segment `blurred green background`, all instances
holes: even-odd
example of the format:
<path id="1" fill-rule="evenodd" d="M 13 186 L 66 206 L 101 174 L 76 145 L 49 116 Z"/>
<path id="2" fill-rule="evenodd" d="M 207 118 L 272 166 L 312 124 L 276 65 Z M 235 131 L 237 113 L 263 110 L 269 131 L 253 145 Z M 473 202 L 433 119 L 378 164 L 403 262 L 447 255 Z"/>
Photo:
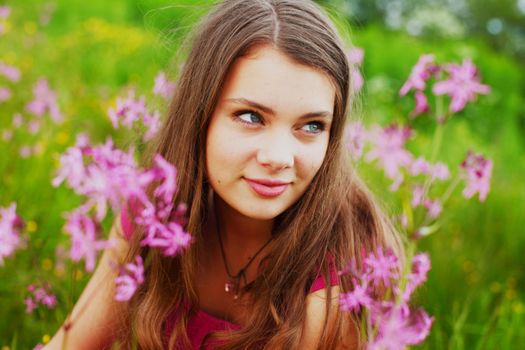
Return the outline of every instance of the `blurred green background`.
<path id="1" fill-rule="evenodd" d="M 492 189 L 485 203 L 454 196 L 450 202 L 440 231 L 422 240 L 418 249 L 430 253 L 433 266 L 427 283 L 418 294 L 417 302 L 436 318 L 432 331 L 422 349 L 514 349 L 525 343 L 525 275 L 524 271 L 525 233 L 523 229 L 525 213 L 525 155 L 525 1 L 521 0 L 369 0 L 318 1 L 334 16 L 346 39 L 366 51 L 362 70 L 365 80 L 361 111 L 365 124 L 407 121 L 412 104 L 411 98 L 400 100 L 398 92 L 421 53 L 435 53 L 439 62 L 459 61 L 469 56 L 479 68 L 482 81 L 492 87 L 491 95 L 481 97 L 445 125 L 445 140 L 438 159 L 451 165 L 459 164 L 469 149 L 486 154 L 494 163 Z M 210 1 L 170 0 L 92 0 L 0 1 L 13 9 L 4 34 L 0 36 L 0 61 L 20 67 L 23 79 L 17 83 L 0 82 L 13 90 L 13 98 L 0 104 L 0 131 L 11 128 L 13 114 L 22 110 L 32 96 L 32 86 L 39 77 L 46 77 L 57 95 L 66 122 L 58 126 L 49 122 L 34 136 L 23 128 L 16 129 L 10 142 L 0 139 L 0 206 L 4 207 L 13 201 L 18 202 L 18 212 L 29 222 L 26 248 L 7 259 L 0 271 L 0 349 L 29 349 L 51 336 L 63 320 L 89 277 L 81 272 L 82 266 L 67 263 L 61 268 L 55 247 L 67 245 L 67 236 L 62 233 L 63 212 L 71 209 L 80 202 L 69 190 L 50 186 L 60 153 L 75 142 L 75 135 L 81 131 L 89 134 L 93 142 L 101 142 L 111 135 L 120 147 L 138 144 L 137 137 L 128 132 L 113 130 L 106 112 L 126 89 L 132 87 L 146 96 L 149 103 L 163 111 L 165 102 L 152 95 L 153 79 L 160 70 L 166 70 L 174 80 L 184 53 L 178 50 L 182 40 L 193 24 L 206 10 Z M 26 315 L 23 302 L 28 284 L 49 281 L 60 305 L 54 310 L 40 309 Z M 387 189 L 389 183 L 372 166 L 363 164 L 361 170 L 365 179 L 394 215 L 398 214 L 393 196 Z M 418 140 L 409 146 L 415 153 L 428 156 L 435 123 L 424 116 L 413 121 Z M 19 155 L 22 146 L 32 146 L 36 153 L 26 159 Z"/>

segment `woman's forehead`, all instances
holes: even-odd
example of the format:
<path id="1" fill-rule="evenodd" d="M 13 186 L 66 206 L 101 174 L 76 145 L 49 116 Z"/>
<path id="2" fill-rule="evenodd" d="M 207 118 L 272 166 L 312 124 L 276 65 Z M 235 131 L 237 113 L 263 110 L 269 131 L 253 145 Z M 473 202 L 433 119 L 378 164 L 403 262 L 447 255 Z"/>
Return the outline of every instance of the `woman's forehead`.
<path id="1" fill-rule="evenodd" d="M 290 112 L 303 114 L 312 112 L 324 111 L 332 114 L 335 101 L 335 87 L 328 75 L 315 68 L 296 63 L 284 54 L 271 46 L 264 46 L 252 51 L 248 55 L 238 58 L 234 63 L 227 77 L 221 95 L 219 103 L 225 103 L 229 101 L 243 99 L 256 102 L 270 108 L 278 113 L 285 113 Z"/>

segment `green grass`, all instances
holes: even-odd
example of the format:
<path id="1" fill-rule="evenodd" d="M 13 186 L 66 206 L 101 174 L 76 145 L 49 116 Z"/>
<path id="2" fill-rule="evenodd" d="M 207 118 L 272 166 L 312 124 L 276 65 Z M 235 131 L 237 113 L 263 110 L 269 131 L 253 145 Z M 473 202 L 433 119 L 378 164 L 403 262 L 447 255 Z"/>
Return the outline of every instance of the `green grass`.
<path id="1" fill-rule="evenodd" d="M 27 247 L 8 259 L 0 272 L 0 345 L 18 349 L 32 348 L 45 335 L 53 335 L 89 277 L 78 272 L 78 267 L 67 263 L 64 273 L 56 270 L 55 247 L 67 244 L 67 237 L 62 233 L 63 213 L 80 203 L 70 190 L 50 186 L 59 154 L 75 142 L 75 135 L 80 132 L 88 132 L 93 142 L 101 142 L 111 135 L 122 148 L 136 142 L 133 134 L 112 130 L 106 111 L 127 88 L 134 87 L 158 108 L 163 102 L 152 98 L 153 78 L 160 69 L 168 69 L 175 77 L 177 64 L 171 58 L 177 57 L 180 40 L 205 7 L 207 1 L 176 1 L 178 5 L 166 7 L 167 1 L 57 1 L 49 25 L 43 27 L 38 21 L 44 6 L 39 0 L 28 0 L 20 4 L 16 1 L 7 2 L 13 9 L 9 32 L 0 38 L 0 60 L 22 68 L 22 80 L 16 84 L 0 82 L 11 87 L 16 97 L 0 105 L 0 131 L 10 127 L 13 113 L 22 110 L 31 97 L 31 85 L 40 77 L 47 77 L 52 88 L 57 91 L 65 122 L 57 127 L 48 121 L 37 135 L 29 135 L 23 128 L 16 131 L 11 142 L 0 141 L 0 207 L 16 200 L 19 214 L 33 223 L 34 231 L 27 234 Z M 400 100 L 397 93 L 420 54 L 434 52 L 440 61 L 458 61 L 470 56 L 480 69 L 483 81 L 492 86 L 492 93 L 471 105 L 445 125 L 445 137 L 439 159 L 450 164 L 459 164 L 468 149 L 480 150 L 494 160 L 492 189 L 485 203 L 464 199 L 458 194 L 451 199 L 440 231 L 422 240 L 418 249 L 430 252 L 433 267 L 427 283 L 417 295 L 417 301 L 435 317 L 434 329 L 422 348 L 435 349 L 512 349 L 525 341 L 525 282 L 522 257 L 525 250 L 525 234 L 522 223 L 525 212 L 525 187 L 522 180 L 525 171 L 524 132 L 520 119 L 524 116 L 523 69 L 516 63 L 476 41 L 425 41 L 375 27 L 352 32 L 352 41 L 365 49 L 364 73 L 367 84 L 363 97 L 363 118 L 366 124 L 405 121 L 412 106 L 411 98 Z M 49 281 L 60 302 L 56 310 L 39 309 L 32 315 L 25 315 L 23 301 L 27 284 Z M 398 207 L 396 196 L 386 190 L 389 184 L 371 165 L 361 164 L 361 174 L 395 215 Z M 416 154 L 429 155 L 434 123 L 422 117 L 413 122 L 419 133 L 409 146 Z M 20 146 L 41 144 L 41 154 L 27 159 L 18 156 Z"/>

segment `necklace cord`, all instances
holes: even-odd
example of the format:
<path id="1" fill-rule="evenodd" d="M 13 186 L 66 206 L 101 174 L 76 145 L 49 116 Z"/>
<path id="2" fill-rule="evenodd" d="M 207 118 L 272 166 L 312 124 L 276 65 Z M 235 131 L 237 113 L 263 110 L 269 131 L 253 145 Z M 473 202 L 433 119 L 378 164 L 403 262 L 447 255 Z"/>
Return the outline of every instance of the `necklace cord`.
<path id="1" fill-rule="evenodd" d="M 237 274 L 233 275 L 230 271 L 227 260 L 222 239 L 219 221 L 218 211 L 216 206 L 214 202 L 215 221 L 216 225 L 216 231 L 218 236 L 221 254 L 226 271 L 229 278 L 233 284 L 233 287 L 236 297 L 240 289 L 240 285 L 242 281 L 246 286 L 247 284 L 246 271 L 247 269 L 255 259 L 272 240 L 273 238 L 272 236 L 265 244 L 260 247 L 257 251 L 243 267 L 239 270 Z M 229 291 L 227 287 L 225 291 Z"/>

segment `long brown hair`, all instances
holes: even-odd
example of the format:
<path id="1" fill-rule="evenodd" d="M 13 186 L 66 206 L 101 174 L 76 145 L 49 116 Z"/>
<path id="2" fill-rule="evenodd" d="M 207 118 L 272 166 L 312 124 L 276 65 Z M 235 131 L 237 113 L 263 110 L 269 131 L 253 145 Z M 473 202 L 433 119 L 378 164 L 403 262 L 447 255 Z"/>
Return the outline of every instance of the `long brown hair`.
<path id="1" fill-rule="evenodd" d="M 343 138 L 346 116 L 351 113 L 350 88 L 350 68 L 344 45 L 331 21 L 319 6 L 309 0 L 225 0 L 215 5 L 197 26 L 191 38 L 193 44 L 180 74 L 169 112 L 159 135 L 146 154 L 144 166 L 151 165 L 152 154 L 159 153 L 178 168 L 176 202 L 187 204 L 187 231 L 194 236 L 194 244 L 176 258 L 165 258 L 158 251 L 140 247 L 140 232 L 134 232 L 128 259 L 139 253 L 147 257 L 146 278 L 131 301 L 123 306 L 122 315 L 125 319 L 125 326 L 119 336 L 125 348 L 131 347 L 131 338 L 135 338 L 140 349 L 158 349 L 163 347 L 167 314 L 176 308 L 188 310 L 180 313 L 169 341 L 170 348 L 182 343 L 182 348 L 192 348 L 185 330 L 189 319 L 198 309 L 199 302 L 194 283 L 198 252 L 203 236 L 203 226 L 209 216 L 208 196 L 209 186 L 206 177 L 205 157 L 206 133 L 220 93 L 229 71 L 236 59 L 247 54 L 256 44 L 270 45 L 300 64 L 318 69 L 329 77 L 336 88 L 335 104 L 328 148 L 322 165 L 301 199 L 276 218 L 273 234 L 275 238 L 250 290 L 250 316 L 242 330 L 221 337 L 227 337 L 224 348 L 231 349 L 296 349 L 300 341 L 305 320 L 305 303 L 308 291 L 320 268 L 327 282 L 330 278 L 326 260 L 329 255 L 333 257 L 336 268 L 341 269 L 352 258 L 360 260 L 363 250 L 369 251 L 381 246 L 401 252 L 401 245 L 395 231 L 373 197 L 353 171 Z M 341 347 L 344 342 L 358 344 L 360 339 L 345 339 L 351 334 L 357 337 L 355 315 L 336 311 L 335 321 L 325 325 L 321 340 L 322 348 L 331 349 Z M 347 276 L 341 276 L 339 283 L 341 291 L 351 290 L 351 282 Z M 327 313 L 333 312 L 329 306 L 332 292 L 328 287 Z"/>

